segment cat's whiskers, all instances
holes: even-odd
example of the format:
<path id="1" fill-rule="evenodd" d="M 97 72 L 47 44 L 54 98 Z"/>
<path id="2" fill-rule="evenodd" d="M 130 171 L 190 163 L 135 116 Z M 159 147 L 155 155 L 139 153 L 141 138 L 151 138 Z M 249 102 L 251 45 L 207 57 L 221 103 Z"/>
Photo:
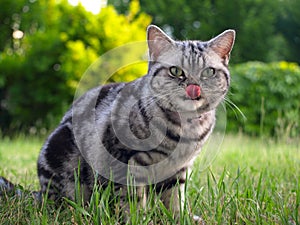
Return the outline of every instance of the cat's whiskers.
<path id="1" fill-rule="evenodd" d="M 225 97 L 224 100 L 225 100 L 225 104 L 229 106 L 231 108 L 235 114 L 235 115 L 237 119 L 238 115 L 236 111 L 237 110 L 238 112 L 242 117 L 245 122 L 247 119 L 245 115 L 244 114 L 236 104 L 232 102 L 229 98 Z"/>

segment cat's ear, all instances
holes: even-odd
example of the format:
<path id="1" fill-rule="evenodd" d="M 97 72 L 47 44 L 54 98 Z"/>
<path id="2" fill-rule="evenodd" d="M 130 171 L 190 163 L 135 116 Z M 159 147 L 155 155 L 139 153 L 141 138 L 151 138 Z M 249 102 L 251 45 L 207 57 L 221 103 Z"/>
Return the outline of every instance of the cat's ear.
<path id="1" fill-rule="evenodd" d="M 160 55 L 166 50 L 172 47 L 174 41 L 158 27 L 154 25 L 150 25 L 147 29 L 147 38 L 149 50 L 150 60 L 155 61 L 156 61 L 159 55 Z"/>
<path id="2" fill-rule="evenodd" d="M 233 30 L 227 30 L 222 33 L 208 42 L 208 46 L 222 58 L 224 59 L 226 64 L 228 64 L 230 56 L 230 53 L 233 47 L 235 39 L 235 31 Z"/>

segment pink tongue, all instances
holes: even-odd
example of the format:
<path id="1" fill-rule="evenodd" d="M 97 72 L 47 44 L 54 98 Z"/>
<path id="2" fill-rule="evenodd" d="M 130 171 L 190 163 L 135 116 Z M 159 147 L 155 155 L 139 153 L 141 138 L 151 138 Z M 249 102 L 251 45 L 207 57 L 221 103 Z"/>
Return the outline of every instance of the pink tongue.
<path id="1" fill-rule="evenodd" d="M 188 97 L 189 96 L 191 99 L 195 99 L 197 98 L 201 95 L 201 91 L 200 86 L 192 84 L 190 85 L 188 85 L 186 89 L 186 93 Z"/>

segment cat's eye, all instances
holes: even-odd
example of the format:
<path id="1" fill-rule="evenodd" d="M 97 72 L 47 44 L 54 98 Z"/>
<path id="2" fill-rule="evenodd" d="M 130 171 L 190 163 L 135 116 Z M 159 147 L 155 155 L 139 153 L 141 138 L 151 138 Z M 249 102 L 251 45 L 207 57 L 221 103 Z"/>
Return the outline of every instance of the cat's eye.
<path id="1" fill-rule="evenodd" d="M 169 70 L 170 70 L 170 74 L 175 77 L 179 78 L 183 78 L 184 76 L 184 71 L 180 68 L 175 66 L 171 66 Z"/>
<path id="2" fill-rule="evenodd" d="M 210 67 L 208 68 L 206 68 L 202 73 L 203 78 L 207 78 L 211 77 L 215 75 L 216 71 L 214 68 Z"/>

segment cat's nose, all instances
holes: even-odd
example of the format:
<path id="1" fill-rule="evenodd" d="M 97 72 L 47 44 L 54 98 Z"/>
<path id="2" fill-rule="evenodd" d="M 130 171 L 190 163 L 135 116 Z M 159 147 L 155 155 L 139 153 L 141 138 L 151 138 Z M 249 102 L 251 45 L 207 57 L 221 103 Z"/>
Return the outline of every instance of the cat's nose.
<path id="1" fill-rule="evenodd" d="M 186 92 L 187 96 L 194 100 L 194 99 L 198 99 L 196 98 L 200 97 L 201 93 L 201 89 L 199 85 L 191 84 L 186 87 Z"/>

